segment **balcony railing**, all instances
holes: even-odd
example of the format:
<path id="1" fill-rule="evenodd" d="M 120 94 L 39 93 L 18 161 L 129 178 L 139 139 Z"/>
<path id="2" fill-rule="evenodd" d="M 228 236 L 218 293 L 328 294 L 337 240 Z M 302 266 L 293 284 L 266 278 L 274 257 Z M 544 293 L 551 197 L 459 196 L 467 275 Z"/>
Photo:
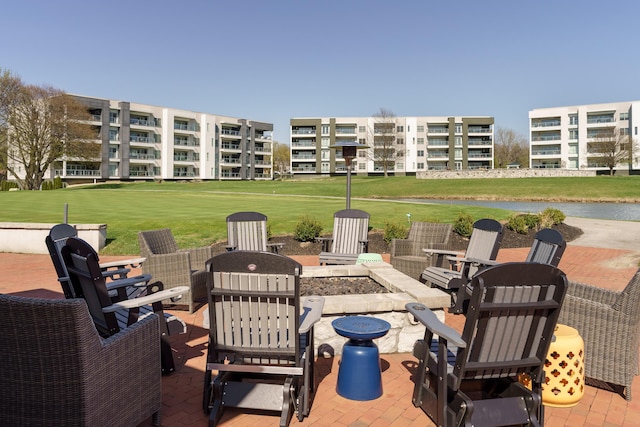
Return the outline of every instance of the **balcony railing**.
<path id="1" fill-rule="evenodd" d="M 560 155 L 562 150 L 558 149 L 541 149 L 539 150 L 532 150 L 531 154 L 535 156 L 536 155 Z"/>

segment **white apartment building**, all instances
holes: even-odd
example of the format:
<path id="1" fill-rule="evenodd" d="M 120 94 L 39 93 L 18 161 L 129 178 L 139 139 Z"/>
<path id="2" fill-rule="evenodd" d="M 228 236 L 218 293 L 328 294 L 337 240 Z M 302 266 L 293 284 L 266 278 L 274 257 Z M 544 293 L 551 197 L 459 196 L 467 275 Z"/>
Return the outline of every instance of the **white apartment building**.
<path id="1" fill-rule="evenodd" d="M 96 128 L 97 141 L 102 147 L 100 158 L 89 160 L 69 159 L 61 158 L 55 162 L 45 178 L 50 179 L 59 176 L 66 182 L 76 182 L 94 180 L 241 180 L 272 180 L 273 160 L 273 124 L 211 114 L 128 102 L 74 95 L 76 99 L 86 105 L 92 117 L 90 124 Z"/>
<path id="2" fill-rule="evenodd" d="M 555 168 L 578 169 L 607 170 L 599 158 L 599 154 L 594 148 L 593 144 L 599 136 L 607 132 L 611 132 L 622 137 L 630 135 L 633 140 L 637 141 L 640 122 L 640 101 L 622 102 L 534 109 L 529 112 L 530 146 L 530 168 Z M 632 166 L 635 170 L 640 166 L 639 159 L 640 153 L 635 152 L 632 156 Z M 619 164 L 615 169 L 628 170 L 630 165 L 628 161 L 623 164 Z"/>
<path id="3" fill-rule="evenodd" d="M 380 158 L 374 154 L 376 146 L 380 146 L 386 128 L 393 128 L 393 146 L 395 150 L 395 158 L 388 172 L 395 175 L 414 175 L 418 171 L 433 170 L 492 169 L 494 149 L 494 117 L 441 117 L 393 117 L 390 121 L 376 117 L 302 118 L 294 118 L 290 120 L 290 136 L 291 172 L 295 175 L 329 175 L 346 173 L 346 166 L 340 150 L 329 148 L 335 144 L 342 142 L 358 142 L 370 148 L 359 150 L 353 162 L 353 172 L 363 175 L 376 175 L 384 173 Z"/>

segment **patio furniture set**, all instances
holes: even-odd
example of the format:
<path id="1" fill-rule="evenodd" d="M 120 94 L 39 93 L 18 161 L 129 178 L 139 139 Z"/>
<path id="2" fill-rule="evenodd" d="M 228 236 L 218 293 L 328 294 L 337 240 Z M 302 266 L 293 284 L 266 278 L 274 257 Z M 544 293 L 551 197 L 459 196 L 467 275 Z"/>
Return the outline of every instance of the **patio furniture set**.
<path id="1" fill-rule="evenodd" d="M 174 370 L 169 336 L 187 330 L 179 318 L 164 311 L 164 304 L 184 304 L 190 313 L 206 297 L 209 334 L 202 409 L 210 416 L 210 425 L 216 425 L 225 407 L 280 411 L 280 426 L 286 426 L 294 414 L 301 422 L 309 413 L 316 387 L 314 372 L 314 326 L 322 315 L 324 299 L 318 296 L 300 297 L 301 264 L 278 253 L 280 246 L 267 243 L 266 216 L 245 211 L 227 217 L 229 251 L 214 256 L 210 248 L 179 249 L 169 229 L 139 232 L 141 258 L 101 266 L 97 253 L 65 224 L 53 228 L 46 242 L 66 300 L 46 300 L 0 295 L 0 350 L 7 361 L 1 365 L 0 412 L 14 425 L 100 425 L 107 418 L 112 425 L 135 425 L 150 417 L 159 426 L 161 405 L 160 376 Z M 407 239 L 395 239 L 391 245 L 391 265 L 401 272 L 451 293 L 451 312 L 467 317 L 461 334 L 446 325 L 425 306 L 417 302 L 406 304 L 406 311 L 425 327 L 424 337 L 416 342 L 413 353 L 418 362 L 412 401 L 438 425 L 507 425 L 514 424 L 543 425 L 544 417 L 545 362 L 558 323 L 577 330 L 584 340 L 584 371 L 588 382 L 617 390 L 631 400 L 630 383 L 638 371 L 640 269 L 622 293 L 570 282 L 558 267 L 565 245 L 563 238 L 552 230 L 540 230 L 524 262 L 495 263 L 503 228 L 496 220 L 477 220 L 465 254 L 449 251 L 450 225 L 413 222 Z M 341 335 L 350 339 L 343 349 L 337 389 L 339 395 L 356 400 L 375 399 L 382 394 L 379 358 L 374 340 L 386 334 L 388 327 L 374 317 L 358 316 L 335 319 L 333 327 Z M 322 263 L 355 264 L 366 249 L 369 214 L 356 209 L 335 213 L 333 237 L 326 241 L 319 259 Z M 130 267 L 142 264 L 143 276 L 129 276 Z M 517 380 L 524 373 L 530 379 L 529 388 Z M 98 404 L 104 400 L 91 392 L 110 396 L 108 405 Z"/>

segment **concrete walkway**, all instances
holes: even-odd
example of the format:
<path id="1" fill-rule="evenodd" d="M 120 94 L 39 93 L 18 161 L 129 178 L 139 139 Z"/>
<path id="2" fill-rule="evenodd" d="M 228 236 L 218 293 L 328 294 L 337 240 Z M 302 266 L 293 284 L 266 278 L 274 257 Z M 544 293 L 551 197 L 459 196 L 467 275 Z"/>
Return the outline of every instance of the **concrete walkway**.
<path id="1" fill-rule="evenodd" d="M 638 221 L 622 221 L 606 220 L 572 217 L 567 217 L 564 222 L 568 225 L 580 228 L 584 234 L 570 244 L 576 246 L 584 246 L 598 248 L 606 248 L 625 249 L 633 251 L 640 251 L 640 217 Z"/>

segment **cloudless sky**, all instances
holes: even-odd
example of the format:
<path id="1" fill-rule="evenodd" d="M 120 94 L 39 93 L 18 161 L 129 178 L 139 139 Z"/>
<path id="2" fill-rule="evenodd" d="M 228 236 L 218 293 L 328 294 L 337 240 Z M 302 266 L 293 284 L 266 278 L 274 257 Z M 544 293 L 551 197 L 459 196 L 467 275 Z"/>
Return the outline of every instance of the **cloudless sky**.
<path id="1" fill-rule="evenodd" d="M 273 123 L 276 141 L 288 143 L 289 120 L 294 117 L 316 117 L 371 116 L 383 107 L 398 116 L 494 116 L 496 126 L 510 128 L 528 138 L 528 111 L 535 108 L 640 100 L 640 30 L 638 26 L 640 0 L 621 0 L 613 2 L 585 0 L 464 0 L 460 1 L 408 0 L 385 1 L 373 0 L 118 0 L 100 1 L 74 0 L 21 0 L 5 2 L 0 8 L 0 67 L 17 74 L 28 84 L 49 85 L 69 93 L 204 112 Z"/>

